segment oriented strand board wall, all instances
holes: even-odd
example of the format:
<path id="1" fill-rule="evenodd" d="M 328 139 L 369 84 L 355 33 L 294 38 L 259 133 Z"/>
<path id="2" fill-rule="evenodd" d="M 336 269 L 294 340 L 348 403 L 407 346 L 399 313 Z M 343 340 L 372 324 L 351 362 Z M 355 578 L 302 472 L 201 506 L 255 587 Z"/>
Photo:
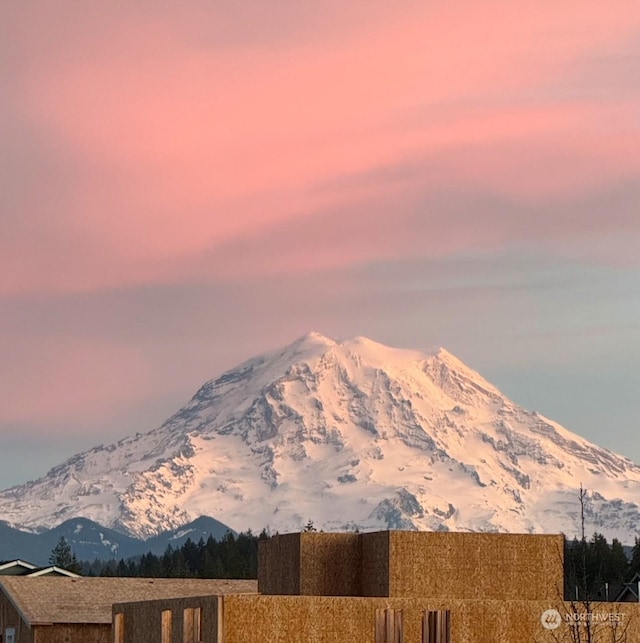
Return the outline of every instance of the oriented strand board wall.
<path id="1" fill-rule="evenodd" d="M 259 543 L 259 558 L 258 591 L 263 594 L 321 595 L 328 596 L 387 596 L 389 589 L 389 531 L 365 534 L 349 533 L 300 533 L 280 535 Z"/>
<path id="2" fill-rule="evenodd" d="M 361 542 L 358 533 L 331 533 L 306 532 L 274 536 L 268 541 L 259 541 L 258 592 L 266 594 L 323 595 L 352 596 L 360 595 L 361 590 Z"/>
<path id="3" fill-rule="evenodd" d="M 264 594 L 335 596 L 376 596 L 478 598 L 510 599 L 516 596 L 531 600 L 556 599 L 563 591 L 563 570 L 564 544 L 562 536 L 522 535 L 470 533 L 386 532 L 357 534 L 321 533 L 286 534 L 259 543 L 259 591 Z"/>
<path id="4" fill-rule="evenodd" d="M 113 608 L 113 614 L 124 614 L 124 643 L 159 643 L 161 639 L 161 615 L 163 610 L 172 610 L 172 643 L 183 643 L 183 618 L 185 608 L 202 607 L 202 616 L 201 629 L 204 643 L 215 643 L 218 624 L 217 620 L 218 600 L 215 596 L 194 597 L 115 604 Z"/>
<path id="5" fill-rule="evenodd" d="M 570 641 L 568 627 L 564 623 L 555 631 L 545 630 L 541 623 L 541 614 L 554 605 L 544 601 L 452 600 L 420 599 L 289 596 L 237 596 L 229 595 L 224 597 L 224 643 L 250 643 L 261 641 L 272 643 L 334 643 L 339 640 L 354 643 L 371 643 L 374 637 L 375 609 L 390 607 L 404 610 L 404 641 L 420 643 L 422 614 L 425 610 L 450 609 L 452 614 L 452 640 L 458 643 L 552 643 L 556 641 Z M 594 607 L 597 613 L 620 612 L 630 625 L 626 643 L 640 643 L 640 604 L 603 604 Z M 607 641 L 604 628 L 600 628 L 601 640 Z M 562 611 L 569 608 L 560 603 L 556 605 Z"/>
<path id="6" fill-rule="evenodd" d="M 300 594 L 300 553 L 301 549 L 300 540 L 302 534 L 297 533 L 273 536 L 270 540 L 260 540 L 258 546 L 258 592 L 266 594 Z"/>
<path id="7" fill-rule="evenodd" d="M 50 625 L 34 626 L 34 643 L 112 643 L 112 632 L 111 625 L 99 624 L 56 624 Z"/>
<path id="8" fill-rule="evenodd" d="M 300 595 L 337 596 L 357 596 L 361 594 L 361 562 L 362 558 L 361 541 L 358 533 L 338 533 L 334 534 L 316 533 L 301 533 L 300 550 Z"/>
<path id="9" fill-rule="evenodd" d="M 384 532 L 364 533 L 360 535 L 362 544 L 362 555 L 361 578 L 362 596 L 389 596 L 390 590 L 390 557 L 389 553 L 391 532 Z"/>
<path id="10" fill-rule="evenodd" d="M 389 595 L 407 597 L 444 597 L 472 599 L 482 598 L 507 600 L 516 597 L 528 600 L 556 600 L 563 593 L 563 559 L 564 543 L 562 535 L 522 535 L 470 533 L 390 532 L 390 560 L 391 574 Z"/>

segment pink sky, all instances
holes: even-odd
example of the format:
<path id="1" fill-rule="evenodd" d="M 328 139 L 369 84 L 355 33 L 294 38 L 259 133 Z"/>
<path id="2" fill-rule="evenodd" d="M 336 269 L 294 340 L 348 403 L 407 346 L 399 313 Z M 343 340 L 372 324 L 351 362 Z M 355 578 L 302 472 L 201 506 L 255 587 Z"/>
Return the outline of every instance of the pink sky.
<path id="1" fill-rule="evenodd" d="M 364 334 L 369 322 L 344 303 L 368 292 L 361 276 L 372 266 L 456 260 L 460 256 L 512 256 L 522 250 L 545 257 L 625 280 L 638 274 L 640 228 L 640 5 L 637 1 L 433 2 L 401 0 L 372 3 L 214 2 L 83 4 L 64 1 L 53 3 L 5 3 L 0 10 L 0 142 L 0 305 L 7 315 L 0 322 L 0 355 L 4 363 L 0 426 L 32 425 L 34 433 L 100 433 L 108 424 L 115 435 L 127 412 L 138 418 L 163 394 L 179 400 L 205 372 L 189 339 L 191 308 L 171 331 L 154 321 L 152 307 L 123 302 L 114 294 L 168 288 L 179 301 L 196 285 L 225 293 L 217 314 L 227 320 L 213 331 L 197 330 L 198 342 L 208 342 L 209 376 L 256 351 L 323 323 L 338 334 Z M 281 299 L 283 284 L 299 295 L 310 314 L 290 300 L 282 324 L 254 327 L 245 318 Z M 418 334 L 422 312 L 415 312 L 415 328 L 394 334 L 388 318 L 378 338 L 418 347 L 443 340 Z M 371 293 L 370 307 L 406 291 L 404 280 Z M 315 309 L 298 281 L 303 274 L 325 303 Z M 75 306 L 88 317 L 86 327 L 67 320 L 63 312 Z M 607 329 L 637 313 L 613 307 Z M 468 331 L 461 345 L 481 361 L 484 355 Z M 504 295 L 486 292 L 476 304 L 489 310 Z M 33 310 L 53 323 L 35 323 Z M 147 325 L 147 338 L 141 338 L 137 324 Z M 535 268 L 521 279 L 536 282 Z M 487 357 L 489 368 L 503 362 Z"/>

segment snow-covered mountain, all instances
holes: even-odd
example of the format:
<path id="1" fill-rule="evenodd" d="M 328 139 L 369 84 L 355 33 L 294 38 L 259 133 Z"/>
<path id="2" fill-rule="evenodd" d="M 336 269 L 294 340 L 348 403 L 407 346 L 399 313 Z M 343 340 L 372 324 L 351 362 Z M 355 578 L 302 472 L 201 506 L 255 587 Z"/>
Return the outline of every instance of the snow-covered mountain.
<path id="1" fill-rule="evenodd" d="M 51 470 L 44 478 L 0 492 L 0 516 L 21 528 L 52 527 L 71 517 L 83 516 L 111 528 L 142 538 L 182 525 L 201 515 L 213 515 L 237 530 L 269 528 L 280 531 L 300 529 L 309 519 L 324 530 L 389 528 L 577 533 L 579 484 L 591 492 L 586 508 L 587 528 L 630 543 L 640 530 L 640 468 L 629 460 L 586 441 L 545 417 L 515 405 L 482 377 L 442 348 L 429 354 L 386 347 L 364 338 L 336 342 L 313 332 L 285 348 L 257 357 L 205 384 L 187 404 L 159 428 L 78 455 Z"/>

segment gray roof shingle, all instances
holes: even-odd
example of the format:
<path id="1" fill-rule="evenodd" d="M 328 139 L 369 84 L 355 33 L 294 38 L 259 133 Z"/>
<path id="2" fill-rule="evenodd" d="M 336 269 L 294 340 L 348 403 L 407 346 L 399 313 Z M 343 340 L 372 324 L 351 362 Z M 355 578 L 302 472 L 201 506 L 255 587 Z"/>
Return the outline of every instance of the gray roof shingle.
<path id="1" fill-rule="evenodd" d="M 112 604 L 156 599 L 225 594 L 257 593 L 257 581 L 251 580 L 114 578 L 90 577 L 75 578 L 59 577 L 35 577 L 8 576 L 0 578 L 0 590 L 5 593 L 30 625 L 54 623 L 112 623 Z"/>

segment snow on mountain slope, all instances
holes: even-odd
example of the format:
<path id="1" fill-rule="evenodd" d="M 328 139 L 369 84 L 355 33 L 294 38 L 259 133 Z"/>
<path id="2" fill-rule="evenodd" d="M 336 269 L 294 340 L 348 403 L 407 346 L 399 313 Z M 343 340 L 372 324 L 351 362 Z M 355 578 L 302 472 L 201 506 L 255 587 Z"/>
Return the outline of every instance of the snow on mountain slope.
<path id="1" fill-rule="evenodd" d="M 587 529 L 632 542 L 640 527 L 640 468 L 629 460 L 594 445 L 540 415 L 517 406 L 474 371 L 443 349 L 430 354 L 387 347 L 364 338 L 336 342 L 313 332 L 285 348 L 257 357 L 205 384 L 187 404 L 159 428 L 78 455 L 50 471 L 44 478 L 0 492 L 0 516 L 21 528 L 51 527 L 71 517 L 82 516 L 138 537 L 181 526 L 200 515 L 213 515 L 237 530 L 269 528 L 282 531 L 299 529 L 310 519 L 325 530 L 391 528 L 577 533 L 577 490 L 581 484 L 591 492 L 587 508 Z"/>

